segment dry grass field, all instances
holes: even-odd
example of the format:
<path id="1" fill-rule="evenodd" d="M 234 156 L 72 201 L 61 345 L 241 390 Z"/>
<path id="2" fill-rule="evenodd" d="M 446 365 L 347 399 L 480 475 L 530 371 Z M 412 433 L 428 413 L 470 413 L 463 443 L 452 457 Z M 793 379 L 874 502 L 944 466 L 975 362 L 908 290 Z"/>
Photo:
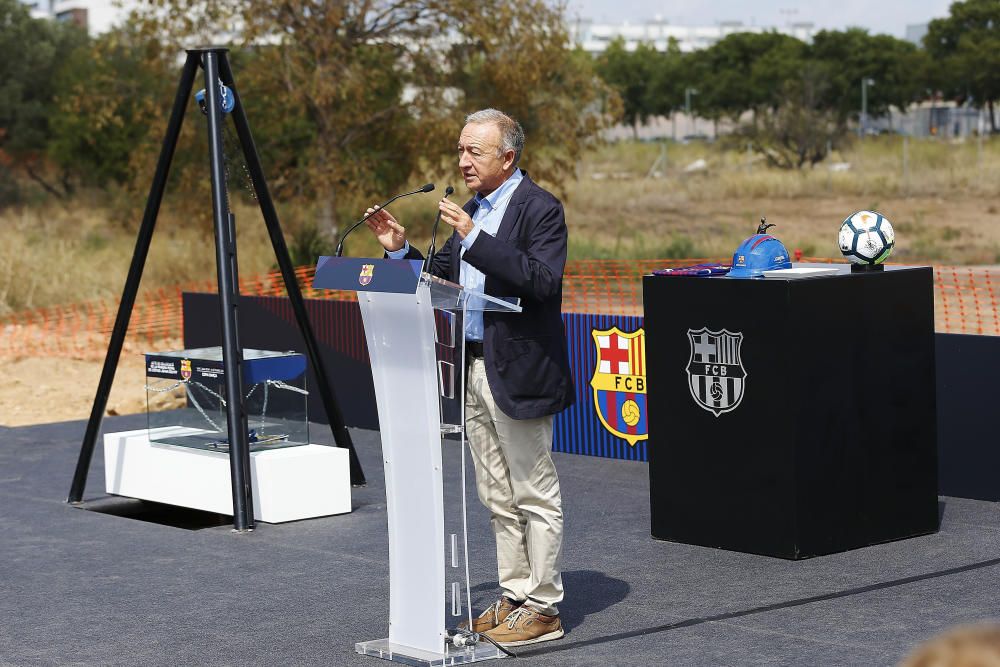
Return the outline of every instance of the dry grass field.
<path id="1" fill-rule="evenodd" d="M 570 259 L 724 257 L 753 232 L 761 215 L 778 225 L 773 231 L 790 249 L 800 248 L 805 256 L 837 256 L 836 235 L 841 219 L 862 208 L 878 209 L 892 221 L 897 233 L 896 261 L 920 260 L 954 264 L 997 264 L 1000 258 L 1000 139 L 956 143 L 933 140 L 903 140 L 899 137 L 877 137 L 857 142 L 813 168 L 797 172 L 770 169 L 745 151 L 716 144 L 616 143 L 594 148 L 578 166 L 576 178 L 560 189 L 570 227 Z M 56 204 L 0 211 L 0 229 L 5 243 L 0 251 L 0 317 L 12 311 L 119 295 L 132 253 L 138 219 L 130 221 L 82 198 L 67 206 Z M 169 195 L 154 238 L 142 285 L 147 288 L 213 278 L 215 268 L 210 205 L 197 218 L 171 211 Z M 241 273 L 248 275 L 267 271 L 274 263 L 262 220 L 250 202 L 236 204 Z M 437 194 L 400 200 L 392 207 L 419 247 L 426 247 Z M 311 215 L 292 202 L 277 203 L 287 233 Z M 361 229 L 347 242 L 347 254 L 364 255 L 378 252 L 374 240 Z M 438 179 L 439 186 L 457 180 L 450 174 Z M 530 152 L 524 163 L 530 173 Z"/>
<path id="2" fill-rule="evenodd" d="M 956 144 L 936 141 L 907 141 L 905 171 L 903 140 L 897 136 L 862 141 L 811 169 L 795 172 L 766 168 L 762 162 L 747 158 L 747 154 L 699 142 L 686 145 L 622 144 L 606 146 L 593 152 L 566 193 L 568 218 L 571 226 L 571 254 L 576 257 L 663 258 L 729 256 L 740 241 L 753 233 L 761 215 L 779 226 L 771 230 L 789 249 L 800 248 L 805 256 L 838 257 L 836 238 L 841 221 L 854 211 L 867 208 L 880 211 L 892 221 L 898 237 L 894 261 L 920 260 L 956 264 L 995 264 L 1000 254 L 1000 141 Z M 701 160 L 704 168 L 686 171 Z"/>
<path id="3" fill-rule="evenodd" d="M 882 211 L 893 223 L 898 235 L 893 261 L 930 261 L 942 264 L 1000 264 L 1000 141 L 955 143 L 910 140 L 906 147 L 898 136 L 861 141 L 814 168 L 795 173 L 770 169 L 739 151 L 712 144 L 619 143 L 597 147 L 578 166 L 577 177 L 560 191 L 568 217 L 571 259 L 728 257 L 741 240 L 753 233 L 762 214 L 779 226 L 772 230 L 790 250 L 800 249 L 805 256 L 837 257 L 836 235 L 841 221 L 853 211 L 866 208 Z M 0 317 L 19 310 L 119 296 L 133 251 L 137 221 L 130 221 L 79 200 L 69 207 L 55 205 L 0 212 Z M 0 424 L 11 425 L 87 418 L 100 372 L 99 362 L 51 358 L 2 359 L 7 382 L 0 383 Z M 209 203 L 197 221 L 173 211 L 166 200 L 143 279 L 143 290 L 215 277 L 214 250 Z M 268 271 L 275 263 L 259 213 L 246 202 L 236 205 L 241 274 L 250 275 Z M 125 351 L 108 407 L 121 414 L 145 409 L 140 350 Z M 393 208 L 420 247 L 425 247 L 435 208 L 436 194 L 399 201 Z M 348 255 L 370 255 L 378 251 L 372 238 L 361 229 L 347 244 Z M 310 215 L 290 202 L 277 203 L 287 232 Z"/>
<path id="4" fill-rule="evenodd" d="M 570 228 L 570 259 L 725 257 L 753 230 L 762 214 L 778 226 L 772 230 L 790 250 L 801 249 L 805 256 L 837 256 L 836 235 L 840 222 L 851 212 L 866 208 L 879 210 L 893 222 L 898 237 L 894 261 L 918 260 L 957 264 L 994 264 L 1000 262 L 1000 140 L 959 143 L 912 139 L 905 148 L 901 137 L 879 137 L 860 142 L 811 169 L 795 172 L 770 169 L 741 151 L 714 144 L 616 143 L 594 148 L 578 166 L 577 177 L 561 188 Z M 0 316 L 18 310 L 119 295 L 131 259 L 138 220 L 128 220 L 81 199 L 68 206 L 54 205 L 0 212 L 0 231 L 5 241 L 0 252 Z M 214 247 L 209 202 L 198 219 L 172 211 L 169 193 L 153 242 L 142 285 L 144 289 L 214 277 Z M 259 213 L 249 202 L 236 204 L 241 273 L 251 275 L 269 270 L 275 263 Z M 437 194 L 401 200 L 392 207 L 420 247 L 426 247 Z M 277 202 L 287 235 L 311 215 L 293 202 Z M 366 255 L 378 252 L 375 241 L 361 229 L 347 242 L 347 254 Z M 690 172 L 686 168 L 700 161 L 704 168 Z"/>
<path id="5" fill-rule="evenodd" d="M 101 208 L 83 206 L 78 202 L 69 207 L 53 204 L 37 208 L 10 210 L 0 213 L 0 232 L 4 240 L 0 255 L 0 317 L 13 311 L 81 301 L 119 297 L 135 247 L 137 222 L 130 228 L 115 215 Z M 210 206 L 207 202 L 205 218 L 196 224 L 179 224 L 177 219 L 166 215 L 157 225 L 143 277 L 143 289 L 209 278 L 215 275 L 215 256 Z M 242 270 L 255 273 L 267 270 L 272 262 L 266 232 L 262 224 L 239 226 L 239 250 Z"/>

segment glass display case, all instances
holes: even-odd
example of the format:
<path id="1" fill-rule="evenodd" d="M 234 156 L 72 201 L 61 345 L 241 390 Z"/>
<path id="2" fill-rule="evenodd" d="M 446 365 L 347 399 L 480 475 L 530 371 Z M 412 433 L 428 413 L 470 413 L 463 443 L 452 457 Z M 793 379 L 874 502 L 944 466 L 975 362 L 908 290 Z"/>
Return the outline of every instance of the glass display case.
<path id="1" fill-rule="evenodd" d="M 147 410 L 147 425 L 151 442 L 225 452 L 229 450 L 226 406 L 227 402 L 225 377 L 221 347 L 214 347 L 145 354 Z M 243 396 L 247 419 L 250 452 L 302 445 L 309 443 L 305 356 L 299 353 L 244 349 L 243 354 Z"/>

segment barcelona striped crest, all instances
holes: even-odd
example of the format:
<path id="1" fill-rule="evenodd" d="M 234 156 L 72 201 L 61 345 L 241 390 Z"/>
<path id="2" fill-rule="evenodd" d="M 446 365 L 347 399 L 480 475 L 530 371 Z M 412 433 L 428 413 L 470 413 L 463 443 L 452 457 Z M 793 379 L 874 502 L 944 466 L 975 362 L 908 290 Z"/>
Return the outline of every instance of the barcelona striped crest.
<path id="1" fill-rule="evenodd" d="M 611 433 L 625 440 L 633 447 L 637 441 L 648 439 L 645 357 L 645 334 L 642 328 L 630 333 L 623 332 L 617 327 L 605 330 L 591 330 L 597 352 L 596 368 L 590 382 L 593 392 L 595 409 L 603 426 Z"/>
<path id="2" fill-rule="evenodd" d="M 717 331 L 702 328 L 697 330 L 691 329 L 687 330 L 690 346 L 690 358 L 686 370 L 691 394 L 697 404 L 717 417 L 738 407 L 744 396 L 747 374 L 742 364 L 740 353 L 744 337 L 742 333 L 734 333 L 724 329 Z"/>

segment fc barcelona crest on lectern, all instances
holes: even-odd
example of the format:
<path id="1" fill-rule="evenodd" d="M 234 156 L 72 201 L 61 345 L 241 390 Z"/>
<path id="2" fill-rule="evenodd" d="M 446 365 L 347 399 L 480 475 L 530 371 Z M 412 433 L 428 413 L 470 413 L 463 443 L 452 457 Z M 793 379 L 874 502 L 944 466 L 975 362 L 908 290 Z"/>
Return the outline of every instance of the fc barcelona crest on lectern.
<path id="1" fill-rule="evenodd" d="M 690 345 L 690 359 L 686 369 L 688 376 L 690 392 L 696 403 L 704 409 L 711 412 L 717 417 L 738 407 L 744 395 L 747 374 L 741 362 L 740 352 L 744 336 L 740 332 L 734 333 L 724 329 L 720 331 L 711 331 L 706 328 L 695 330 L 689 329 L 687 333 Z"/>

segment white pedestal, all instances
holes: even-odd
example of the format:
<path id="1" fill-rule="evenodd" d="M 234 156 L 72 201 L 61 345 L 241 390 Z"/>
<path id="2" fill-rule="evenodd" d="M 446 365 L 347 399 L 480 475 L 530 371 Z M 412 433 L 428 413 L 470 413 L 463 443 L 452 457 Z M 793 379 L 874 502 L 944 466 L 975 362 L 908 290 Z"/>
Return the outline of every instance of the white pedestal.
<path id="1" fill-rule="evenodd" d="M 150 442 L 147 429 L 104 434 L 106 493 L 224 514 L 233 515 L 229 454 Z M 311 444 L 251 453 L 250 458 L 255 521 L 277 523 L 351 512 L 351 494 L 348 449 Z M 155 429 L 153 433 L 167 433 L 176 428 Z"/>

